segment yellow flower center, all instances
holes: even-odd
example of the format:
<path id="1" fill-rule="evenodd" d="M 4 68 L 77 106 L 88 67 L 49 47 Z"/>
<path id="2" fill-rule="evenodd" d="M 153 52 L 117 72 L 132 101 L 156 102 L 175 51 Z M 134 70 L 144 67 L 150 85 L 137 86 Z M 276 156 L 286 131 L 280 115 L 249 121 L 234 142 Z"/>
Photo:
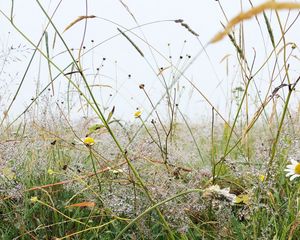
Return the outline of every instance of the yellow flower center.
<path id="1" fill-rule="evenodd" d="M 300 163 L 298 163 L 295 167 L 294 171 L 295 171 L 296 174 L 300 174 Z"/>

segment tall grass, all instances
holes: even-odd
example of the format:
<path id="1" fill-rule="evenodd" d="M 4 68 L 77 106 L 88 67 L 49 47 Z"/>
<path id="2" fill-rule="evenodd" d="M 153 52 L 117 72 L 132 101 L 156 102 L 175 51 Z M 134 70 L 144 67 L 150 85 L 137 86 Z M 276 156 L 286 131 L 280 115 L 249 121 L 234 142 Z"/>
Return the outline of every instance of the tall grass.
<path id="1" fill-rule="evenodd" d="M 35 1 L 47 21 L 42 35 L 36 44 L 14 21 L 14 0 L 8 13 L 0 9 L 1 18 L 9 22 L 16 33 L 23 37 L 33 50 L 20 82 L 6 105 L 1 121 L 0 156 L 0 216 L 0 239 L 296 239 L 299 234 L 299 197 L 297 180 L 291 181 L 285 177 L 284 169 L 291 158 L 298 159 L 299 111 L 292 109 L 300 77 L 295 76 L 290 67 L 291 57 L 297 58 L 298 47 L 288 39 L 287 34 L 298 21 L 299 15 L 281 14 L 280 10 L 284 9 L 289 11 L 299 9 L 299 4 L 267 2 L 255 7 L 250 3 L 251 9 L 241 13 L 227 23 L 221 24 L 224 28 L 210 43 L 202 44 L 199 34 L 182 19 L 159 21 L 140 25 L 130 8 L 121 0 L 122 5 L 137 25 L 130 29 L 110 20 L 89 14 L 89 3 L 85 0 L 85 15 L 77 18 L 65 27 L 64 32 L 69 31 L 77 24 L 84 22 L 84 28 L 78 50 L 71 49 L 54 21 L 57 10 L 61 10 L 60 1 L 52 14 L 48 12 L 40 0 Z M 103 87 L 112 88 L 95 80 L 100 70 L 91 78 L 85 71 L 84 57 L 100 45 L 95 43 L 89 50 L 85 46 L 88 22 L 97 19 L 110 22 L 119 32 L 105 41 L 109 41 L 118 36 L 128 43 L 128 51 L 136 51 L 155 74 L 164 91 L 157 101 L 146 84 L 139 84 L 139 90 L 151 108 L 149 112 L 138 109 L 132 116 L 133 122 L 122 120 L 114 115 L 118 106 L 104 106 Z M 214 65 L 208 53 L 209 47 L 226 37 L 234 52 L 237 63 L 238 86 L 232 85 L 227 118 L 201 89 L 185 73 L 203 53 L 214 70 Z M 202 47 L 201 51 L 185 58 L 181 55 L 176 64 L 170 56 L 166 56 L 148 41 L 143 26 L 163 23 L 176 24 L 196 39 Z M 38 87 L 36 95 L 22 113 L 13 119 L 9 118 L 11 109 L 19 97 L 29 70 L 36 67 L 32 63 L 39 55 L 41 59 L 38 68 L 43 71 L 41 65 L 45 60 L 50 81 L 44 88 Z M 191 90 L 211 108 L 211 116 L 200 123 L 193 123 L 181 105 L 184 89 L 180 84 L 181 79 L 191 86 Z M 256 52 L 252 58 L 248 50 L 244 21 L 250 18 L 255 19 L 266 45 L 272 46 L 270 52 L 266 46 L 266 57 L 259 66 L 256 62 Z M 56 94 L 55 84 L 59 79 L 67 81 L 66 101 L 52 103 L 50 96 Z M 58 43 L 65 47 L 62 53 L 69 61 L 63 68 L 51 53 L 51 49 Z M 80 121 L 74 121 L 70 112 L 79 103 L 81 112 L 87 117 Z M 260 74 L 267 70 L 269 79 L 267 89 L 260 89 L 258 83 Z M 133 39 L 138 39 L 148 47 L 150 54 L 146 54 Z M 170 66 L 160 68 L 155 54 L 163 58 Z M 221 2 L 217 2 L 224 16 L 228 19 Z M 100 95 L 96 92 L 94 87 L 100 87 Z M 54 36 L 51 43 L 49 32 Z M 4 60 L 1 66 L 6 67 Z"/>

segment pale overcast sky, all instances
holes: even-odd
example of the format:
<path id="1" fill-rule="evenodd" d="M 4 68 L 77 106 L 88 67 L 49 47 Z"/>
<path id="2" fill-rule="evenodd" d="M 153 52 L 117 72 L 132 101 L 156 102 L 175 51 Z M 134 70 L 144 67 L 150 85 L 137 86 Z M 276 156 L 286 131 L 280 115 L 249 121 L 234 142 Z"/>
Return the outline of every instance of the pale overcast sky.
<path id="1" fill-rule="evenodd" d="M 205 44 L 222 28 L 220 22 L 227 23 L 217 0 L 209 0 L 204 1 L 194 0 L 185 1 L 175 0 L 152 1 L 140 0 L 123 0 L 139 24 L 145 24 L 158 21 L 163 22 L 154 23 L 138 28 L 127 34 L 141 50 L 145 57 L 141 56 L 128 41 L 125 37 L 120 35 L 107 41 L 111 37 L 119 33 L 117 27 L 123 30 L 136 27 L 137 23 L 119 0 L 88 0 L 88 15 L 94 15 L 98 17 L 89 19 L 84 43 L 85 51 L 90 51 L 82 58 L 82 64 L 88 78 L 101 105 L 110 108 L 115 105 L 117 116 L 123 119 L 131 119 L 133 113 L 137 107 L 142 108 L 147 112 L 150 108 L 150 104 L 138 86 L 143 83 L 153 102 L 157 102 L 164 92 L 162 85 L 163 79 L 157 75 L 160 67 L 168 68 L 163 72 L 167 84 L 171 82 L 173 76 L 178 76 L 176 69 L 183 70 L 202 48 L 200 43 Z M 191 119 L 196 120 L 201 116 L 210 113 L 210 107 L 191 85 L 190 81 L 218 108 L 223 115 L 228 114 L 228 109 L 232 88 L 241 86 L 241 81 L 237 65 L 236 51 L 228 39 L 206 48 L 209 58 L 203 52 L 185 73 L 190 82 L 182 77 L 175 86 L 181 91 L 176 96 L 183 95 L 178 101 L 180 107 Z M 35 0 L 15 0 L 14 13 L 14 20 L 17 27 L 33 42 L 37 44 L 47 22 L 45 17 Z M 23 51 L 21 46 L 19 52 L 15 50 L 10 52 L 11 61 L 5 64 L 0 76 L 1 80 L 0 91 L 6 89 L 0 100 L 2 112 L 8 105 L 6 100 L 11 98 L 21 80 L 31 55 L 32 51 Z M 36 94 L 36 85 L 41 90 L 50 80 L 47 62 L 37 55 L 26 78 L 18 98 L 11 111 L 15 115 L 23 111 L 30 101 Z M 253 58 L 255 48 L 256 58 L 254 68 L 260 66 L 266 57 L 266 53 L 272 49 L 262 15 L 259 19 L 262 28 L 264 40 L 256 21 L 252 20 L 245 23 L 245 37 L 246 49 L 250 62 Z M 79 16 L 85 15 L 85 0 L 63 0 L 53 20 L 60 33 L 73 21 Z M 15 31 L 1 13 L 0 18 L 0 40 L 2 56 L 6 54 L 8 48 L 27 45 L 23 48 L 34 48 Z M 53 49 L 54 32 L 52 27 L 48 29 L 50 49 L 50 55 L 58 66 L 63 69 L 70 63 L 70 59 L 59 39 L 57 38 Z M 75 57 L 82 40 L 84 25 L 83 21 L 78 23 L 62 34 L 69 48 L 74 48 Z M 67 82 L 66 78 L 58 78 L 55 83 L 55 96 L 50 98 L 50 91 L 43 98 L 46 103 L 50 99 L 66 101 Z M 241 11 L 240 1 L 226 0 L 220 1 L 224 11 L 229 19 Z M 266 67 L 256 79 L 258 85 L 262 90 L 269 79 L 263 79 L 269 74 Z M 59 1 L 40 1 L 49 14 L 53 12 Z M 72 110 L 81 117 L 85 115 L 80 110 L 84 103 L 80 102 L 72 90 L 76 104 Z M 183 19 L 193 31 L 199 34 L 198 38 L 177 23 L 169 20 Z M 0 8 L 3 13 L 10 15 L 11 1 L 0 1 Z M 289 35 L 289 41 L 296 42 L 300 40 L 295 33 Z M 244 10 L 250 8 L 249 1 L 242 1 Z M 227 55 L 229 66 L 228 73 L 226 67 L 226 61 L 220 61 Z M 73 79 L 84 89 L 82 82 L 78 77 Z M 297 76 L 298 71 L 296 66 L 291 66 Z M 274 32 L 276 37 L 277 25 L 274 21 Z M 295 12 L 290 17 L 288 23 L 292 22 Z M 264 1 L 251 1 L 255 5 Z M 45 52 L 45 40 L 41 46 Z M 58 73 L 52 66 L 54 76 Z M 170 61 L 176 67 L 170 68 Z M 166 109 L 163 103 L 160 110 Z M 299 23 L 293 29 L 299 29 Z M 117 23 L 118 26 L 104 19 Z M 151 51 L 146 42 L 152 46 Z M 1 62 L 3 66 L 3 56 Z"/>

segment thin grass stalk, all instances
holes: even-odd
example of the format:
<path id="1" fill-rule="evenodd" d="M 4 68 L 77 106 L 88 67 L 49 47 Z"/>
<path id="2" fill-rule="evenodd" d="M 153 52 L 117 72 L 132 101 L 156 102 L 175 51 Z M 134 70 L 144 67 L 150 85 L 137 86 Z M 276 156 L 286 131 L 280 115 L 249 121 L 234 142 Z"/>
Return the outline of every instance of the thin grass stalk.
<path id="1" fill-rule="evenodd" d="M 224 155 L 226 155 L 229 145 L 234 129 L 238 119 L 240 113 L 246 96 L 248 92 L 249 84 L 250 86 L 251 79 L 248 79 L 248 81 L 246 85 L 245 90 L 243 94 L 242 98 L 238 107 L 238 109 L 233 122 L 229 135 L 224 152 Z"/>
<path id="2" fill-rule="evenodd" d="M 192 130 L 190 126 L 185 117 L 177 105 L 177 110 L 178 110 L 185 124 L 188 129 L 191 136 L 195 145 L 199 156 L 203 164 L 204 163 L 205 163 L 204 159 L 199 146 L 194 135 Z"/>
<path id="3" fill-rule="evenodd" d="M 96 168 L 94 159 L 91 146 L 88 146 L 89 150 L 89 156 L 91 160 L 95 176 L 96 176 L 97 181 L 99 189 L 100 194 L 102 191 L 101 182 L 98 175 Z"/>

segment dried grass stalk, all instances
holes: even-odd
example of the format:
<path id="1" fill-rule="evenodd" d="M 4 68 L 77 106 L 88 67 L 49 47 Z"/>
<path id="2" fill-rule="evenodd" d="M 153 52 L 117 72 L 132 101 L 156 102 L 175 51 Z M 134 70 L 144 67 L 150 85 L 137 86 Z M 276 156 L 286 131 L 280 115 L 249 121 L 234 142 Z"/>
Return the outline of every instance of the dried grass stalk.
<path id="1" fill-rule="evenodd" d="M 87 207 L 88 207 L 92 208 L 96 206 L 96 203 L 94 202 L 80 202 L 82 203 L 77 203 L 66 206 L 65 207 L 65 208 L 78 207 L 82 208 Z"/>
<path id="2" fill-rule="evenodd" d="M 210 42 L 210 43 L 214 43 L 219 41 L 223 39 L 230 31 L 232 27 L 233 27 L 237 24 L 245 20 L 247 20 L 261 13 L 266 10 L 270 9 L 275 10 L 285 10 L 296 9 L 300 9 L 300 3 L 287 3 L 279 2 L 269 1 L 264 3 L 245 12 L 242 12 L 235 17 L 231 20 L 228 23 L 224 30 L 215 35 L 215 36 Z"/>
<path id="3" fill-rule="evenodd" d="M 94 15 L 90 15 L 88 16 L 80 16 L 69 24 L 64 30 L 63 32 L 67 31 L 69 29 L 74 25 L 84 19 L 93 18 L 97 17 Z"/>
<path id="4" fill-rule="evenodd" d="M 143 58 L 144 56 L 144 54 L 143 53 L 135 43 L 121 30 L 118 28 L 116 29 L 127 39 L 138 52 Z"/>

